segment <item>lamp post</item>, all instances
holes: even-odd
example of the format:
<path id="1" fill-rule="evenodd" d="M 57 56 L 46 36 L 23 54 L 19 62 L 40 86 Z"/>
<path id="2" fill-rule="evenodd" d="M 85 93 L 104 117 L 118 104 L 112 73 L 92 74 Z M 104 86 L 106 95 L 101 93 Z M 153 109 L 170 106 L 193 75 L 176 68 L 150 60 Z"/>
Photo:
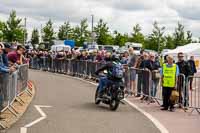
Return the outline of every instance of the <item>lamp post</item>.
<path id="1" fill-rule="evenodd" d="M 27 18 L 25 16 L 24 21 L 24 46 L 26 42 L 26 24 Z"/>
<path id="2" fill-rule="evenodd" d="M 92 28 L 91 26 L 92 33 L 91 31 L 92 44 L 94 44 L 94 15 L 92 13 L 91 17 L 92 15 Z"/>

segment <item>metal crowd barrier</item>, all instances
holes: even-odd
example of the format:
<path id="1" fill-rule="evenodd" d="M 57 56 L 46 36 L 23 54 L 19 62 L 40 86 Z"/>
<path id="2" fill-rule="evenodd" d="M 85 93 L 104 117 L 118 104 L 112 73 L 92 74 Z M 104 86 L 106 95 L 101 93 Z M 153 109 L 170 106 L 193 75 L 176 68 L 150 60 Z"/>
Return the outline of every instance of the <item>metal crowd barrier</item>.
<path id="1" fill-rule="evenodd" d="M 19 95 L 25 91 L 27 87 L 28 77 L 28 65 L 24 64 L 26 65 L 21 65 L 18 70 L 17 75 L 18 73 L 17 80 L 17 94 Z"/>
<path id="2" fill-rule="evenodd" d="M 142 96 L 141 100 L 147 100 L 149 104 L 152 102 L 156 102 L 159 104 L 161 104 L 163 97 L 163 95 L 160 71 L 151 71 L 146 69 L 142 69 L 130 68 L 126 65 L 124 67 L 124 77 L 125 87 L 128 92 L 133 91 L 140 96 Z M 33 63 L 32 66 L 46 66 L 44 70 L 66 74 L 85 78 L 96 79 L 95 72 L 98 69 L 104 65 L 104 63 L 95 62 L 82 60 L 77 60 L 73 59 L 69 60 L 59 60 L 55 59 L 47 60 L 43 57 L 43 64 L 37 65 L 39 64 L 34 64 L 34 62 L 39 63 L 41 63 L 41 61 L 37 59 L 33 59 Z M 193 77 L 195 87 L 198 83 L 198 86 L 195 90 L 190 92 L 188 88 L 188 85 L 191 80 L 187 78 L 182 74 L 181 73 L 178 77 L 177 82 L 177 88 L 176 88 L 179 93 L 179 98 L 176 104 L 177 104 L 181 107 L 188 107 L 196 109 L 199 113 L 200 105 L 200 82 L 199 77 Z M 38 68 L 41 69 L 43 68 Z M 130 82 L 133 81 L 135 82 Z"/>
<path id="3" fill-rule="evenodd" d="M 4 110 L 4 108 L 8 107 L 9 103 L 9 91 L 10 93 L 9 89 L 10 90 L 9 86 L 10 88 L 10 81 L 9 83 L 10 79 L 10 75 L 8 74 L 0 74 L 0 111 Z"/>
<path id="4" fill-rule="evenodd" d="M 18 70 L 17 70 L 11 74 L 5 73 L 7 74 L 0 74 L 0 112 L 4 112 L 7 109 L 12 112 L 15 116 L 17 116 L 17 112 L 12 105 L 15 100 L 17 100 L 17 96 L 18 98 L 22 93 L 22 92 L 26 91 L 27 87 L 28 77 L 28 64 L 19 66 Z"/>
<path id="5" fill-rule="evenodd" d="M 160 105 L 162 102 L 163 98 L 163 94 L 160 71 L 151 71 L 146 69 L 142 69 L 132 68 L 125 67 L 124 82 L 125 80 L 125 87 L 127 91 L 128 95 L 132 92 L 137 96 L 140 97 L 142 101 L 148 101 L 148 104 L 156 102 Z M 179 100 L 175 103 L 177 104 L 181 107 L 187 107 L 189 100 L 188 96 L 188 92 L 185 85 L 186 83 L 185 76 L 182 74 L 181 73 L 178 77 L 177 82 L 177 88 L 176 88 L 179 93 Z"/>
<path id="6" fill-rule="evenodd" d="M 192 108 L 192 112 L 191 113 L 195 110 L 200 114 L 200 77 L 196 76 L 189 76 L 187 79 L 187 87 L 186 85 L 187 90 L 189 93 L 188 92 L 189 104 L 189 108 Z"/>
<path id="7" fill-rule="evenodd" d="M 127 92 L 128 93 L 132 92 L 133 93 L 136 95 L 137 94 L 138 96 L 142 96 L 142 100 L 146 100 L 151 97 L 151 95 L 153 92 L 151 90 L 152 79 L 151 76 L 152 75 L 150 71 L 145 69 L 130 68 L 126 67 L 125 68 L 125 73 L 124 75 L 125 85 Z"/>

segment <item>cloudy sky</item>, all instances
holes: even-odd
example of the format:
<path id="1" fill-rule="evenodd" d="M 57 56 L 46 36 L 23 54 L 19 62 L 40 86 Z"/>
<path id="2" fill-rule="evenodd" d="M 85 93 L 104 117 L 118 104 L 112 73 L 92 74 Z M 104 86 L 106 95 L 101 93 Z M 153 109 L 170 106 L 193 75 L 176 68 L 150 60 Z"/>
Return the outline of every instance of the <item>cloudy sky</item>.
<path id="1" fill-rule="evenodd" d="M 34 28 L 41 28 L 49 18 L 53 20 L 54 24 L 54 28 L 57 30 L 60 24 L 61 24 L 65 21 L 70 21 L 73 25 L 77 25 L 83 18 L 87 18 L 90 23 L 91 19 L 91 14 L 94 14 L 95 18 L 95 23 L 97 23 L 98 19 L 103 18 L 108 24 L 111 30 L 117 30 L 123 33 L 130 33 L 134 24 L 139 23 L 142 27 L 142 31 L 146 36 L 152 29 L 152 24 L 155 20 L 158 21 L 161 26 L 166 26 L 166 33 L 172 33 L 178 21 L 185 25 L 186 30 L 191 30 L 195 37 L 200 37 L 200 0 L 0 0 L 0 20 L 6 20 L 11 10 L 16 10 L 18 16 L 22 18 L 27 17 L 27 27 L 29 32 Z"/>

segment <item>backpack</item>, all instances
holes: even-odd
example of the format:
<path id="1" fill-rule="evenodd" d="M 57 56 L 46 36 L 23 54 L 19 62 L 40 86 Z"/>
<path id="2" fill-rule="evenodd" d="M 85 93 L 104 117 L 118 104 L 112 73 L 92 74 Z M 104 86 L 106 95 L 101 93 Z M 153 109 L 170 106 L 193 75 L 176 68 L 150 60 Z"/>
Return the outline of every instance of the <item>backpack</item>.
<path id="1" fill-rule="evenodd" d="M 113 62 L 112 75 L 113 79 L 114 78 L 120 79 L 123 78 L 123 67 L 121 63 Z"/>

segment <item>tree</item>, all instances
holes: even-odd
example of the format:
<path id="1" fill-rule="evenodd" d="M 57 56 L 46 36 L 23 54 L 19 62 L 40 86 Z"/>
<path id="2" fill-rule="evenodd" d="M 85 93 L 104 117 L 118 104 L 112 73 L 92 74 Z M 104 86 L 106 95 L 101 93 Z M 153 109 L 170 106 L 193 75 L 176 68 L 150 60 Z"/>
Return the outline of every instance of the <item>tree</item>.
<path id="1" fill-rule="evenodd" d="M 77 46 L 79 46 L 83 45 L 83 43 L 89 40 L 89 38 L 90 32 L 87 30 L 88 26 L 87 19 L 83 19 L 80 24 L 80 26 L 76 26 L 73 30 L 73 37 L 75 41 Z"/>
<path id="2" fill-rule="evenodd" d="M 153 25 L 153 27 L 154 27 L 152 32 L 148 37 L 145 42 L 146 43 L 145 46 L 146 48 L 158 51 L 159 52 L 163 49 L 165 40 L 163 36 L 165 28 L 163 25 L 163 27 L 159 27 L 158 23 L 155 21 Z"/>
<path id="3" fill-rule="evenodd" d="M 111 34 L 107 34 L 105 39 L 105 43 L 103 44 L 112 45 L 114 44 L 114 39 L 112 35 Z"/>
<path id="4" fill-rule="evenodd" d="M 166 36 L 165 37 L 165 44 L 166 42 L 165 47 L 168 49 L 174 49 L 175 48 L 174 41 L 173 37 L 169 35 L 168 35 Z"/>
<path id="5" fill-rule="evenodd" d="M 185 39 L 185 35 L 184 26 L 178 22 L 178 24 L 176 28 L 175 27 L 175 31 L 173 35 L 174 35 L 174 41 L 175 47 L 184 45 L 185 43 L 186 45 Z"/>
<path id="6" fill-rule="evenodd" d="M 39 44 L 39 33 L 38 29 L 33 29 L 32 33 L 31 42 L 31 43 L 35 49 L 35 44 Z"/>
<path id="7" fill-rule="evenodd" d="M 191 43 L 192 43 L 192 36 L 193 36 L 191 32 L 192 31 L 187 31 L 187 33 L 186 44 Z"/>
<path id="8" fill-rule="evenodd" d="M 116 32 L 118 31 L 114 31 L 114 36 L 115 34 L 114 41 L 114 45 L 117 45 L 121 47 L 121 46 L 125 46 L 124 45 L 128 40 L 129 39 L 125 36 L 127 35 L 121 35 L 123 34 Z"/>
<path id="9" fill-rule="evenodd" d="M 145 40 L 144 36 L 141 32 L 142 29 L 141 28 L 139 24 L 136 24 L 133 28 L 132 38 L 131 36 L 130 41 L 132 42 L 144 44 L 144 40 Z"/>
<path id="10" fill-rule="evenodd" d="M 10 14 L 9 19 L 7 21 L 3 30 L 4 36 L 5 41 L 11 42 L 15 41 L 19 41 L 17 42 L 23 43 L 24 41 L 24 31 L 26 35 L 27 33 L 26 29 L 25 31 L 24 29 L 22 25 L 21 26 L 22 19 L 17 18 L 16 13 L 16 11 L 12 11 Z"/>
<path id="11" fill-rule="evenodd" d="M 64 24 L 59 27 L 58 38 L 61 40 L 70 39 L 72 36 L 72 29 L 69 22 L 65 22 Z"/>
<path id="12" fill-rule="evenodd" d="M 44 28 L 42 30 L 42 38 L 44 42 L 50 44 L 47 46 L 49 49 L 52 44 L 52 40 L 56 38 L 54 38 L 54 33 L 53 24 L 51 20 L 49 20 L 46 24 Z"/>
<path id="13" fill-rule="evenodd" d="M 0 21 L 0 41 L 3 41 L 3 35 L 4 37 L 3 31 L 5 27 L 5 23 Z"/>
<path id="14" fill-rule="evenodd" d="M 110 38 L 112 38 L 110 34 L 109 36 L 109 26 L 108 28 L 107 23 L 103 22 L 103 19 L 101 19 L 97 22 L 99 23 L 94 27 L 94 30 L 96 34 L 97 39 L 97 43 L 103 45 L 108 44 L 112 44 L 112 39 Z"/>

